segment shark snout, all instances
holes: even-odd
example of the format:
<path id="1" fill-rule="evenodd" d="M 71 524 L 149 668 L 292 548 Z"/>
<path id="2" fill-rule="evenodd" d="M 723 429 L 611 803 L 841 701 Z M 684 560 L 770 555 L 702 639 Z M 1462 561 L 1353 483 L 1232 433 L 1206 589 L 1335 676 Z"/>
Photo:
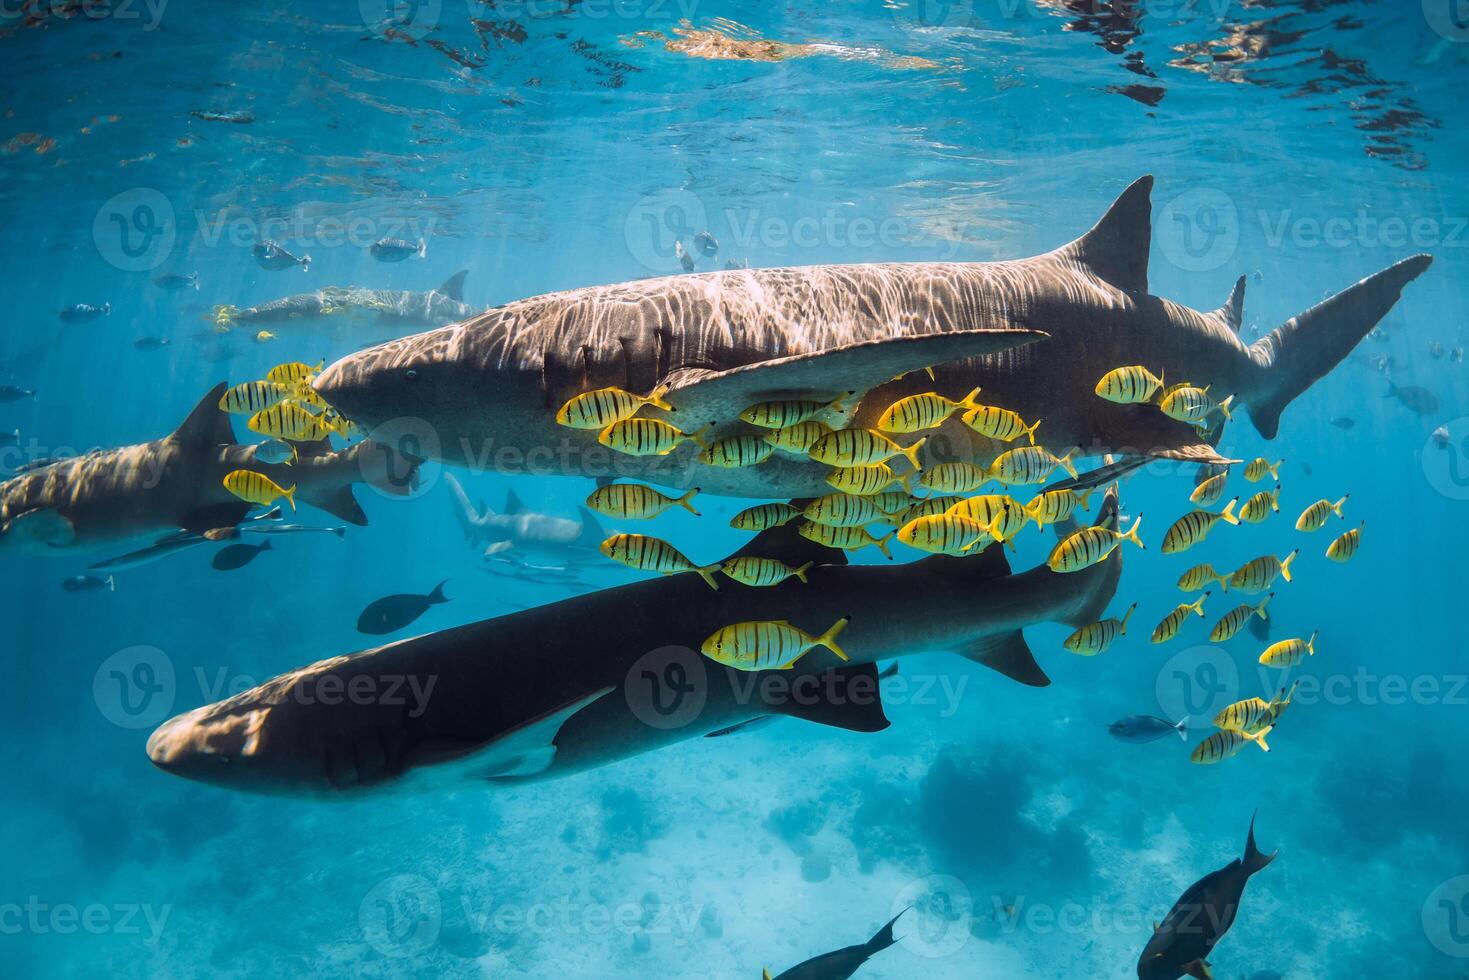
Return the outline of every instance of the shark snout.
<path id="1" fill-rule="evenodd" d="M 151 762 L 160 769 L 173 775 L 208 783 L 233 783 L 236 777 L 235 770 L 254 753 L 266 709 L 221 714 L 208 705 L 177 716 L 161 724 L 149 737 L 146 750 Z"/>

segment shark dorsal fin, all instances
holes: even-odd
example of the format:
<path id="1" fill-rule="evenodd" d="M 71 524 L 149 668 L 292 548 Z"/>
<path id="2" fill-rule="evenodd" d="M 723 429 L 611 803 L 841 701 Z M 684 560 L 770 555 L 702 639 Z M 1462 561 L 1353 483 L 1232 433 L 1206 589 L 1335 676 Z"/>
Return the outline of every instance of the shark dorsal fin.
<path id="1" fill-rule="evenodd" d="M 506 501 L 502 513 L 509 515 L 519 514 L 524 508 L 523 502 L 521 500 L 513 489 L 507 489 Z"/>
<path id="2" fill-rule="evenodd" d="M 1148 291 L 1148 270 L 1151 242 L 1151 193 L 1154 178 L 1146 175 L 1128 187 L 1098 223 L 1082 237 L 1058 250 L 1055 254 L 1062 259 L 1079 263 L 1099 278 L 1126 292 L 1144 296 Z"/>
<path id="3" fill-rule="evenodd" d="M 594 514 L 585 507 L 578 506 L 577 510 L 582 529 L 575 544 L 580 547 L 595 549 L 606 539 L 607 533 Z"/>
<path id="4" fill-rule="evenodd" d="M 463 286 L 468 270 L 464 269 L 455 273 L 438 286 L 435 291 L 457 302 L 463 302 Z"/>
<path id="5" fill-rule="evenodd" d="M 1226 303 L 1214 313 L 1220 318 L 1237 334 L 1243 325 L 1243 310 L 1247 277 L 1241 276 L 1236 282 Z"/>
<path id="6" fill-rule="evenodd" d="M 208 391 L 169 438 L 191 448 L 201 449 L 235 442 L 235 436 L 228 416 L 219 406 L 219 402 L 227 389 L 227 383 L 221 382 Z"/>

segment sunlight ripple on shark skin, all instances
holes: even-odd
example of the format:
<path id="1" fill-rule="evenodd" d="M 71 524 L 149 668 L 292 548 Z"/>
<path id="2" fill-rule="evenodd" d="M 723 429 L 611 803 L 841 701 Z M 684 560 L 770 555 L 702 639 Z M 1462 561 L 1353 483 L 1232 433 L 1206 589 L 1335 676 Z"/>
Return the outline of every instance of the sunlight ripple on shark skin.
<path id="1" fill-rule="evenodd" d="M 329 366 L 314 382 L 325 399 L 368 428 L 399 418 L 421 419 L 435 429 L 447 462 L 488 462 L 504 472 L 526 471 L 529 451 L 557 446 L 567 451 L 540 454 L 545 475 L 603 475 L 607 462 L 586 433 L 568 432 L 554 423 L 554 410 L 575 394 L 608 385 L 643 393 L 666 383 L 681 428 L 720 422 L 710 438 L 741 431 L 735 416 L 746 405 L 771 397 L 833 398 L 851 388 L 866 392 L 851 424 L 868 426 L 894 400 L 932 388 L 955 398 L 980 385 L 987 401 L 1044 421 L 1039 435 L 1059 453 L 1075 445 L 1086 455 L 1127 453 L 1209 463 L 1225 462 L 1193 427 L 1143 406 L 1115 405 L 1094 397 L 1096 379 L 1121 364 L 1145 363 L 1166 376 L 1235 395 L 1263 437 L 1274 438 L 1283 408 L 1341 361 L 1433 261 L 1427 254 L 1408 258 L 1319 304 L 1248 347 L 1237 336 L 1243 313 L 1243 276 L 1222 308 L 1206 314 L 1148 294 L 1152 178 L 1134 182 L 1090 233 L 1054 252 L 1028 259 L 988 263 L 928 263 L 819 266 L 691 274 L 555 293 L 506 304 L 461 323 L 360 351 Z M 810 461 L 776 456 L 757 467 L 726 469 L 702 466 L 687 445 L 661 461 L 678 472 L 678 485 L 700 485 L 707 494 L 758 497 L 819 495 L 826 468 Z M 947 446 L 946 459 L 991 460 L 999 448 L 951 419 L 925 449 L 926 460 Z"/>

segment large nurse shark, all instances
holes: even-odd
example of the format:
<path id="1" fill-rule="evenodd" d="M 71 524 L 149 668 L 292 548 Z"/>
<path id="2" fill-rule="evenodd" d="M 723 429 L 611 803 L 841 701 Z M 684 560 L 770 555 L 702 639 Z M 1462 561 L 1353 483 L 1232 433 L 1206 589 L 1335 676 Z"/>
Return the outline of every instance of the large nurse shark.
<path id="1" fill-rule="evenodd" d="M 726 579 L 713 591 L 697 575 L 681 574 L 634 583 L 324 661 L 277 677 L 249 691 L 170 719 L 152 733 L 146 749 L 155 765 L 172 774 L 236 789 L 277 795 L 334 797 L 361 791 L 416 791 L 552 777 L 592 768 L 695 737 L 724 734 L 765 716 L 784 715 L 864 733 L 887 728 L 875 662 L 927 651 L 953 651 L 1031 686 L 1048 684 L 1021 631 L 1043 621 L 1079 626 L 1099 619 L 1117 590 L 1122 550 L 1080 573 L 1061 574 L 1043 566 L 1012 575 L 1001 547 L 968 557 L 935 556 L 902 565 L 847 565 L 844 553 L 805 541 L 789 526 L 762 532 L 739 552 L 799 564 L 815 562 L 804 584 L 794 579 L 766 589 Z M 785 619 L 814 634 L 850 616 L 840 642 L 851 661 L 843 665 L 821 647 L 787 670 L 746 673 L 725 668 L 696 652 L 707 636 L 731 622 Z M 1108 493 L 1097 523 L 1116 528 L 1116 495 Z"/>
<path id="2" fill-rule="evenodd" d="M 644 409 L 691 432 L 714 422 L 713 436 L 745 431 L 737 413 L 754 402 L 781 397 L 831 399 L 849 390 L 865 391 L 851 424 L 867 425 L 897 397 L 932 389 L 956 398 L 980 385 L 984 401 L 1042 421 L 1038 438 L 1058 455 L 1075 446 L 1086 456 L 1159 457 L 1218 464 L 1217 431 L 1207 436 L 1147 405 L 1114 405 L 1095 396 L 1096 381 L 1114 367 L 1142 363 L 1172 382 L 1190 381 L 1247 407 L 1256 430 L 1273 439 L 1286 406 L 1341 361 L 1396 303 L 1404 287 L 1430 266 L 1431 256 L 1416 255 L 1347 288 L 1248 346 L 1240 340 L 1244 278 L 1219 310 L 1203 313 L 1152 295 L 1148 291 L 1152 178 L 1136 181 L 1092 230 L 1064 247 L 1038 257 L 1004 262 L 843 265 L 729 271 L 668 277 L 547 294 L 491 309 L 470 320 L 363 350 L 335 362 L 316 379 L 317 390 L 336 407 L 367 428 L 407 418 L 433 428 L 442 459 L 478 467 L 552 475 L 630 475 L 731 496 L 802 496 L 824 493 L 825 466 L 780 454 L 757 466 L 724 470 L 699 463 L 691 443 L 635 472 L 595 442 L 595 434 L 558 427 L 552 415 L 569 397 L 608 384 L 643 393 L 665 384 L 673 414 Z M 955 417 L 923 447 L 923 459 L 989 459 L 1005 448 L 975 434 Z"/>
<path id="3" fill-rule="evenodd" d="M 334 452 L 325 442 L 303 445 L 299 461 L 290 465 L 265 463 L 255 458 L 256 446 L 236 443 L 229 417 L 217 405 L 227 386 L 222 382 L 210 390 L 174 432 L 159 440 L 53 462 L 0 483 L 0 551 L 61 555 L 182 531 L 198 534 L 238 525 L 253 508 L 223 488 L 224 475 L 239 468 L 261 472 L 283 487 L 297 486 L 297 499 L 359 526 L 368 521 L 352 491 L 354 483 L 366 482 L 388 495 L 404 496 L 412 493 L 417 464 L 370 440 Z"/>

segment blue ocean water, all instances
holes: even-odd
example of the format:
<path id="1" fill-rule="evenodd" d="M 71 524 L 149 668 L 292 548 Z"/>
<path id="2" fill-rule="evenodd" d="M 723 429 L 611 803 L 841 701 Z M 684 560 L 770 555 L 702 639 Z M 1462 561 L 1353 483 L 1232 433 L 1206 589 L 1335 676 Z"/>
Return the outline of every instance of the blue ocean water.
<path id="1" fill-rule="evenodd" d="M 371 523 L 344 536 L 286 536 L 244 570 L 215 572 L 208 547 L 116 575 L 115 590 L 64 592 L 61 582 L 111 554 L 2 554 L 0 728 L 4 732 L 0 960 L 5 976 L 370 975 L 752 977 L 861 941 L 910 904 L 896 945 L 861 967 L 861 978 L 1126 976 L 1171 902 L 1194 880 L 1240 855 L 1252 813 L 1261 846 L 1282 856 L 1251 883 L 1233 929 L 1210 958 L 1219 977 L 1461 977 L 1469 960 L 1468 784 L 1455 760 L 1469 730 L 1460 580 L 1469 484 L 1469 376 L 1464 365 L 1469 209 L 1459 91 L 1469 70 L 1469 32 L 1455 3 L 974 0 L 791 5 L 683 0 L 231 5 L 227 3 L 0 4 L 3 309 L 0 384 L 35 392 L 0 404 L 4 474 L 37 460 L 156 439 L 171 431 L 215 382 L 249 380 L 287 359 L 313 363 L 430 326 L 328 318 L 219 332 L 214 311 L 335 285 L 426 291 L 466 268 L 465 302 L 480 308 L 555 290 L 680 272 L 674 243 L 708 230 L 720 245 L 696 267 L 1022 258 L 1080 236 L 1134 178 L 1155 174 L 1151 293 L 1215 310 L 1244 275 L 1246 343 L 1369 274 L 1420 251 L 1435 261 L 1352 356 L 1295 402 L 1269 443 L 1243 417 L 1224 430 L 1225 456 L 1283 458 L 1281 513 L 1260 526 L 1217 530 L 1202 555 L 1221 569 L 1301 545 L 1293 583 L 1275 586 L 1270 639 L 1321 633 L 1271 751 L 1197 767 L 1176 738 L 1138 746 L 1109 737 L 1106 726 L 1127 714 L 1190 715 L 1195 745 L 1223 703 L 1273 691 L 1283 675 L 1259 670 L 1254 634 L 1210 646 L 1198 620 L 1167 647 L 1147 642 L 1186 563 L 1157 554 L 1163 528 L 1186 509 L 1195 467 L 1156 463 L 1122 483 L 1123 509 L 1144 518 L 1149 551 L 1127 550 L 1114 615 L 1137 600 L 1136 626 L 1104 657 L 1072 657 L 1059 624 L 1026 631 L 1052 686 L 1031 690 L 942 651 L 917 650 L 885 684 L 889 730 L 861 735 L 786 719 L 723 739 L 694 740 L 558 781 L 324 802 L 251 796 L 172 778 L 151 766 L 143 745 L 156 723 L 298 666 L 372 645 L 354 626 L 368 601 L 448 581 L 448 596 L 398 637 L 447 628 L 630 581 L 620 570 L 505 578 L 464 542 L 438 465 L 411 500 L 357 490 Z M 591 481 L 459 472 L 471 497 L 574 518 Z M 709 496 L 655 528 L 701 562 L 742 544 L 726 520 L 750 501 Z M 1307 539 L 1289 528 L 1301 507 L 1350 493 L 1346 519 Z M 309 269 L 263 270 L 250 255 L 264 237 L 312 259 Z M 1362 552 L 1346 566 L 1325 560 L 1327 537 L 1365 519 Z M 426 240 L 426 256 L 386 264 L 367 251 L 379 239 Z M 1051 539 L 1028 532 L 1009 559 L 1017 572 L 1044 562 Z M 59 309 L 110 303 L 108 316 L 65 323 Z M 1431 391 L 1433 407 L 1390 396 L 1390 385 Z M 198 286 L 166 290 L 155 279 L 195 273 Z M 308 507 L 302 522 L 337 523 Z"/>

